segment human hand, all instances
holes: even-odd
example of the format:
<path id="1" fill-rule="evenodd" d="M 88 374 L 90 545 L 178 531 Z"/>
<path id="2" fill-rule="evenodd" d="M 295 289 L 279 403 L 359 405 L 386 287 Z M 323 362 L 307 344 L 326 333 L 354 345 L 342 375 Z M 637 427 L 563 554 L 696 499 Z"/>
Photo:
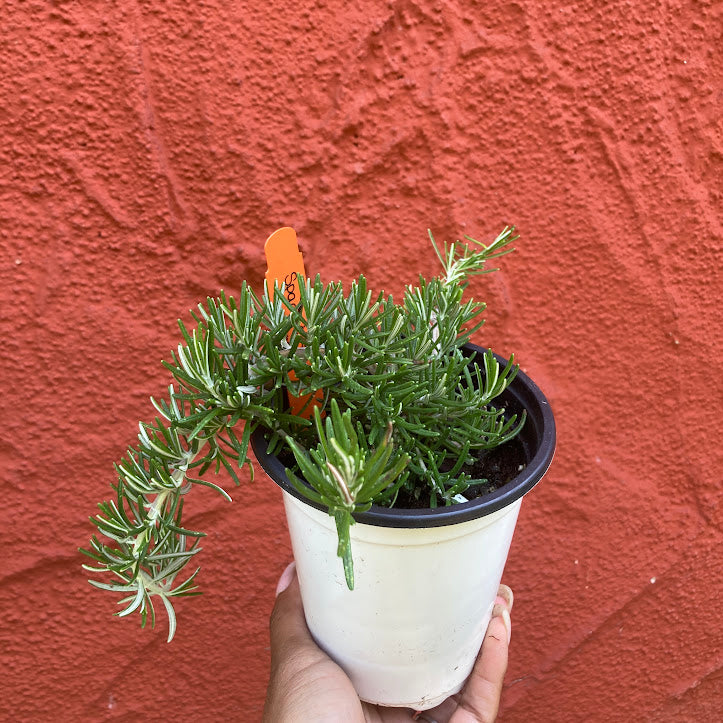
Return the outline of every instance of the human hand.
<path id="1" fill-rule="evenodd" d="M 513 601 L 512 591 L 505 585 L 500 586 L 490 622 L 476 664 L 462 691 L 430 710 L 417 714 L 410 709 L 381 707 L 361 702 L 345 672 L 315 644 L 306 625 L 295 567 L 293 562 L 282 574 L 277 587 L 277 598 L 270 622 L 271 644 L 271 673 L 263 719 L 265 723 L 340 723 L 400 723 L 418 720 L 434 723 L 490 723 L 496 719 L 506 669 L 511 628 L 510 613 Z"/>

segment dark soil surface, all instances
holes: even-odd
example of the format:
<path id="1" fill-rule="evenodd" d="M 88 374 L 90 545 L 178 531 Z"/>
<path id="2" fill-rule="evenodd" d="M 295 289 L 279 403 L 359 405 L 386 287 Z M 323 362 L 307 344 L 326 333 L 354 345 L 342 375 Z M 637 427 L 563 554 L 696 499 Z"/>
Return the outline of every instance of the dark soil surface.
<path id="1" fill-rule="evenodd" d="M 474 479 L 485 480 L 482 483 L 468 487 L 462 494 L 469 500 L 484 496 L 500 488 L 513 479 L 526 465 L 527 460 L 524 448 L 519 438 L 515 438 L 493 450 L 481 450 L 474 465 L 463 467 L 464 472 Z M 418 499 L 401 490 L 394 507 L 401 509 L 425 509 L 430 507 L 430 494 L 425 490 Z"/>
<path id="2" fill-rule="evenodd" d="M 493 450 L 482 450 L 478 456 L 475 464 L 463 468 L 464 472 L 474 479 L 484 480 L 484 482 L 468 487 L 462 494 L 469 500 L 489 494 L 500 488 L 513 479 L 526 465 L 527 460 L 525 450 L 521 440 L 517 437 Z M 431 500 L 430 495 L 425 489 L 417 499 L 405 490 L 401 490 L 394 505 L 394 509 L 426 509 L 431 507 Z M 278 455 L 287 467 L 294 465 L 294 458 L 289 450 L 285 449 Z"/>

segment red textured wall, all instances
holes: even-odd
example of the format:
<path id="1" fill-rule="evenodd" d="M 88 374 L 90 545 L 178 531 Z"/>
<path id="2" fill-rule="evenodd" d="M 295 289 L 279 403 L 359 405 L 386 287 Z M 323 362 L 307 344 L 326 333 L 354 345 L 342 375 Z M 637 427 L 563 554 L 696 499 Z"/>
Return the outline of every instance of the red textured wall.
<path id="1" fill-rule="evenodd" d="M 199 489 L 188 501 L 189 525 L 207 530 L 200 579 L 205 596 L 180 602 L 178 637 L 167 646 L 165 628 L 141 631 L 135 619 L 114 619 L 115 598 L 87 586 L 76 549 L 87 542 L 96 502 L 110 494 L 114 463 L 135 439 L 137 421 L 153 414 L 147 397 L 162 394 L 169 380 L 160 363 L 178 343 L 176 320 L 209 294 L 238 289 L 243 277 L 261 288 L 265 236 L 283 224 L 297 228 L 309 270 L 329 280 L 366 272 L 373 288 L 398 293 L 404 282 L 436 270 L 425 235 L 493 237 L 505 223 L 516 223 L 523 237 L 499 274 L 474 281 L 473 291 L 489 303 L 491 320 L 476 340 L 517 356 L 554 402 L 559 432 L 558 453 L 548 476 L 524 503 L 505 578 L 516 592 L 511 658 L 501 721 L 719 721 L 723 704 L 723 507 L 721 503 L 721 164 L 721 5 L 711 1 L 514 2 L 461 0 L 190 2 L 10 1 L 0 11 L 0 275 L 1 416 L 0 435 L 0 720 L 253 721 L 260 717 L 268 665 L 267 619 L 277 578 L 290 556 L 278 491 L 261 477 L 231 504 Z"/>

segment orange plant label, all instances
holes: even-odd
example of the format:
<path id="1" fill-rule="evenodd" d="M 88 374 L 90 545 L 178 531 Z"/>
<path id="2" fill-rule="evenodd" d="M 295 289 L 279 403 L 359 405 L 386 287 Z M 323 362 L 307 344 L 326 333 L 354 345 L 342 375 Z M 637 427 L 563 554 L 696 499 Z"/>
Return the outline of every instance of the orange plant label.
<path id="1" fill-rule="evenodd" d="M 284 286 L 284 294 L 289 302 L 294 304 L 299 302 L 299 284 L 304 282 L 306 276 L 303 257 L 298 247 L 297 237 L 293 228 L 283 227 L 270 235 L 265 244 L 265 253 L 267 261 L 267 270 L 265 275 L 268 286 L 270 298 L 273 299 L 274 285 Z"/>
<path id="2" fill-rule="evenodd" d="M 271 300 L 275 292 L 275 285 L 283 288 L 283 293 L 290 304 L 295 305 L 299 303 L 300 299 L 299 287 L 305 280 L 306 273 L 302 254 L 298 247 L 297 236 L 293 228 L 283 227 L 270 235 L 265 244 L 265 253 L 267 261 L 267 270 L 265 275 Z M 310 418 L 314 407 L 319 406 L 323 398 L 322 390 L 318 390 L 314 395 L 314 399 L 309 403 L 310 394 L 297 397 L 288 392 L 289 405 L 291 412 L 296 415 L 300 415 L 306 419 Z M 290 379 L 294 380 L 295 375 L 291 372 Z"/>

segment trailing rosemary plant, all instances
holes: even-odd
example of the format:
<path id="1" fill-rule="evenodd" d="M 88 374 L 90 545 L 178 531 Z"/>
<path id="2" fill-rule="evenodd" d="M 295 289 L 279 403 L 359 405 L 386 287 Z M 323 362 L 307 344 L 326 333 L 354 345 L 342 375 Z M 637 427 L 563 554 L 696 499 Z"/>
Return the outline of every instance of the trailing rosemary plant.
<path id="1" fill-rule="evenodd" d="M 195 584 L 196 570 L 180 582 L 179 574 L 198 553 L 202 532 L 185 528 L 182 517 L 184 497 L 195 486 L 208 486 L 230 501 L 224 489 L 202 477 L 208 469 L 225 469 L 238 486 L 238 469 L 250 464 L 248 451 L 251 434 L 260 426 L 268 430 L 269 451 L 291 450 L 289 478 L 302 495 L 326 507 L 336 524 L 347 585 L 353 589 L 353 567 L 349 533 L 355 515 L 374 504 L 393 507 L 400 497 L 425 500 L 430 507 L 466 502 L 465 490 L 480 482 L 465 471 L 481 450 L 492 449 L 517 435 L 525 418 L 508 417 L 491 403 L 509 385 L 518 370 L 511 360 L 502 370 L 489 351 L 482 369 L 465 356 L 462 347 L 483 323 L 484 303 L 462 300 L 469 276 L 489 272 L 486 263 L 510 251 L 515 228 L 506 228 L 489 246 L 470 238 L 441 247 L 429 235 L 442 267 L 441 276 L 407 287 L 401 304 L 382 294 L 373 297 L 361 275 L 346 294 L 340 283 L 323 284 L 319 277 L 300 284 L 300 304 L 292 305 L 278 287 L 259 296 L 244 282 L 238 299 L 222 294 L 198 306 L 191 330 L 178 321 L 183 339 L 167 366 L 173 377 L 166 400 L 151 400 L 158 414 L 152 422 L 140 422 L 138 440 L 116 467 L 115 499 L 99 504 L 100 513 L 91 519 L 101 537 L 93 536 L 86 553 L 96 564 L 83 567 L 95 573 L 113 573 L 112 582 L 89 581 L 97 587 L 122 594 L 120 617 L 139 611 L 143 625 L 155 619 L 152 597 L 160 597 L 169 616 L 169 642 L 176 628 L 172 598 L 199 594 Z M 287 410 L 287 392 L 315 404 L 312 421 Z"/>

